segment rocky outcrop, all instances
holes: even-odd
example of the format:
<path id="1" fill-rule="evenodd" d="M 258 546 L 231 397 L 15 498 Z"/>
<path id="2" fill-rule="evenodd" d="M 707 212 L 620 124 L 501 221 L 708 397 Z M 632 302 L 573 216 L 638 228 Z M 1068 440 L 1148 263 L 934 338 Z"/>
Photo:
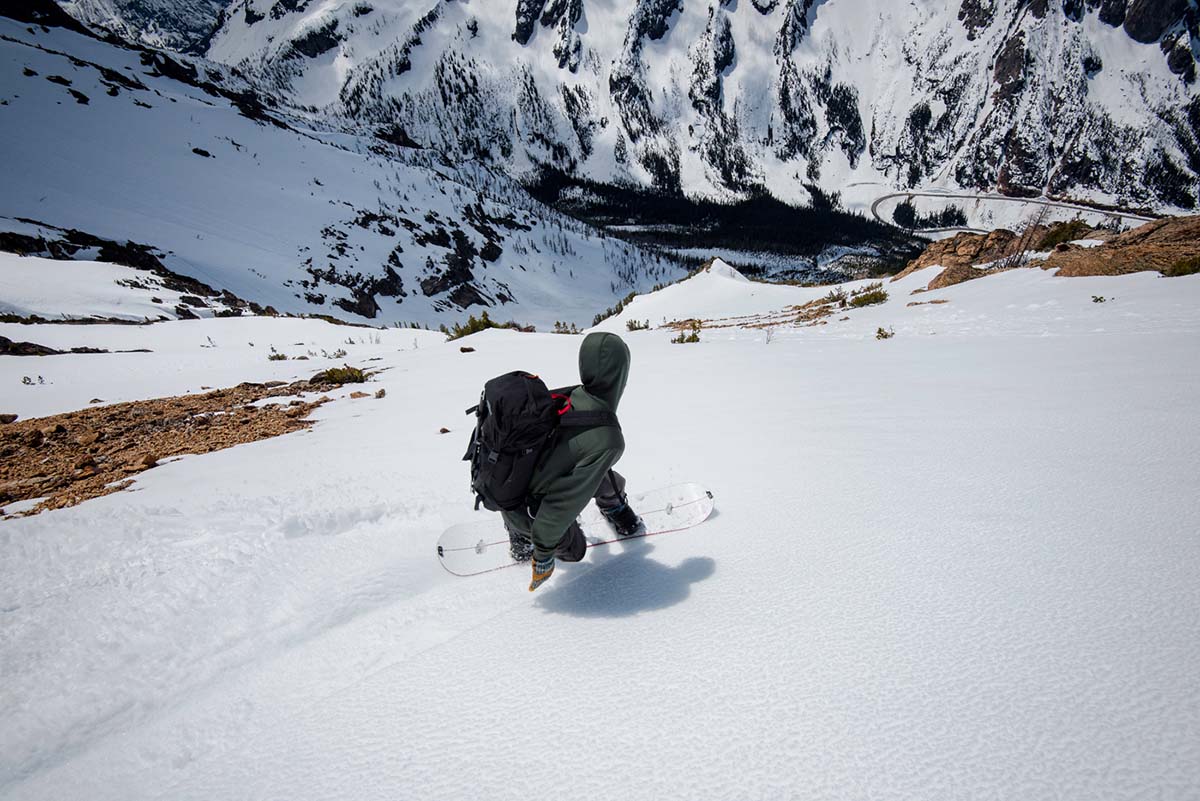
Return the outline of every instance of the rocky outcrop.
<path id="1" fill-rule="evenodd" d="M 1011 252 L 1013 244 L 1017 239 L 1017 234 L 1007 229 L 998 229 L 985 235 L 969 233 L 961 233 L 951 238 L 932 242 L 920 256 L 912 261 L 892 280 L 898 280 L 918 270 L 937 265 L 947 268 L 956 269 L 997 261 Z"/>
<path id="2" fill-rule="evenodd" d="M 1144 43 L 1152 43 L 1158 40 L 1167 30 L 1181 19 L 1187 6 L 1187 0 L 1133 0 L 1129 4 L 1124 20 L 1124 29 L 1129 36 L 1136 41 Z"/>
<path id="3" fill-rule="evenodd" d="M 516 21 L 512 38 L 521 45 L 526 45 L 531 37 L 537 21 L 540 16 L 547 0 L 517 0 L 516 9 Z"/>
<path id="4" fill-rule="evenodd" d="M 1064 241 L 1053 245 L 1045 259 L 1022 258 L 1045 247 L 1046 240 L 1053 242 L 1057 228 L 1040 226 L 1020 235 L 1002 228 L 987 234 L 962 233 L 952 238 L 933 242 L 893 280 L 897 280 L 921 269 L 936 266 L 945 268 L 933 278 L 927 288 L 931 290 L 955 284 L 1014 266 L 1038 267 L 1057 270 L 1060 276 L 1118 275 L 1143 271 L 1165 271 L 1184 260 L 1200 257 L 1200 215 L 1160 219 L 1120 234 L 1073 225 L 1073 235 L 1081 239 L 1103 239 L 1104 243 L 1090 248 Z"/>
<path id="5" fill-rule="evenodd" d="M 290 57 L 300 57 L 315 58 L 337 47 L 341 41 L 341 36 L 337 33 L 338 23 L 337 19 L 332 19 L 323 25 L 310 31 L 302 36 L 291 41 L 289 45 Z"/>
<path id="6" fill-rule="evenodd" d="M 1060 276 L 1113 275 L 1151 270 L 1158 271 L 1166 270 L 1181 260 L 1200 256 L 1200 216 L 1163 218 L 1114 237 L 1101 246 L 1086 249 L 1076 247 L 1054 251 L 1044 263 L 1045 268 L 1057 268 Z"/>

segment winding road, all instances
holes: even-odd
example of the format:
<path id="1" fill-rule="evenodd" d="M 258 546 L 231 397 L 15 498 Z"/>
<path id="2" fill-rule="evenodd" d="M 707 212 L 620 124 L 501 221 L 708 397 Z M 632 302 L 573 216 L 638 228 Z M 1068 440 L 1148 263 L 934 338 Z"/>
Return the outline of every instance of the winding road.
<path id="1" fill-rule="evenodd" d="M 871 214 L 876 220 L 888 224 L 894 224 L 893 220 L 886 220 L 878 212 L 879 206 L 885 202 L 896 198 L 929 197 L 947 200 L 980 200 L 1009 202 L 1063 209 L 1094 214 L 1102 214 L 1136 222 L 1140 224 L 1153 221 L 1156 217 L 1127 212 L 1115 211 L 1051 200 L 1020 198 L 996 194 L 960 194 L 931 191 L 906 191 L 889 193 L 874 200 L 870 208 Z M 967 227 L 952 227 L 935 229 L 918 229 L 915 233 L 923 234 L 952 232 L 988 233 L 986 230 Z"/>

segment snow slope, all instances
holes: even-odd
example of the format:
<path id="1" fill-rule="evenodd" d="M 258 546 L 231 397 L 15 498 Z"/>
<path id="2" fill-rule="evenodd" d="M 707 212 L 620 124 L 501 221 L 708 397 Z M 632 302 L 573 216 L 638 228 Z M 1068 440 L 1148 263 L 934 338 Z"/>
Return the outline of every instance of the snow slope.
<path id="1" fill-rule="evenodd" d="M 1200 610 L 1200 480 L 1196 468 L 1200 276 L 1063 279 L 1029 268 L 911 297 L 929 272 L 887 285 L 890 301 L 823 326 L 780 330 L 768 345 L 759 330 L 706 328 L 698 345 L 670 345 L 666 330 L 627 334 L 634 366 L 621 414 L 628 447 L 619 467 L 638 488 L 701 480 L 716 494 L 718 513 L 697 530 L 593 553 L 530 596 L 522 569 L 462 580 L 440 572 L 432 547 L 444 526 L 473 518 L 461 458 L 469 420 L 462 413 L 487 377 L 515 368 L 535 369 L 551 383 L 571 381 L 580 337 L 490 331 L 463 342 L 406 347 L 396 331 L 353 355 L 377 354 L 386 398 L 327 403 L 314 430 L 169 463 L 137 476 L 136 489 L 31 518 L 0 522 L 0 799 L 177 799 L 848 798 L 1182 799 L 1200 797 L 1200 645 L 1195 628 Z M 138 357 L 145 393 L 167 389 L 157 374 L 179 364 L 193 384 L 210 381 L 200 334 L 211 330 L 227 367 L 259 380 L 297 365 L 265 361 L 262 344 L 320 337 L 310 320 L 168 322 L 145 328 L 35 326 L 49 344 L 128 345 L 144 331 L 176 345 Z M 758 286 L 720 268 L 632 303 L 630 317 L 679 317 L 768 311 L 826 290 Z M 24 401 L 27 413 L 65 408 L 68 397 Z M 79 399 L 100 375 L 75 372 Z M 62 369 L 113 357 L 71 356 Z M 893 326 L 895 339 L 876 341 L 877 326 Z"/>
<path id="2" fill-rule="evenodd" d="M 338 325 L 315 319 L 247 317 L 179 321 L 149 325 L 26 325 L 0 323 L 0 335 L 16 341 L 27 341 L 64 351 L 79 347 L 106 348 L 113 353 L 0 358 L 0 386 L 6 387 L 1 407 L 24 418 L 58 413 L 84 407 L 95 397 L 107 403 L 197 392 L 207 388 L 232 386 L 245 381 L 291 381 L 310 378 L 324 369 L 350 363 L 367 368 L 402 351 L 415 350 L 444 342 L 445 336 L 435 331 L 407 329 L 376 329 Z M 268 358 L 273 353 L 285 354 L 289 359 L 273 361 Z M 20 381 L 26 375 L 36 382 L 31 386 Z"/>
<path id="3" fill-rule="evenodd" d="M 33 315 L 54 319 L 64 316 L 74 318 L 99 317 L 137 321 L 153 320 L 180 303 L 182 293 L 168 289 L 158 280 L 142 271 L 121 265 L 81 260 L 54 260 L 35 257 L 22 257 L 0 251 L 0 313 L 27 317 Z"/>
<path id="4" fill-rule="evenodd" d="M 452 163 L 432 152 L 383 142 L 367 129 L 345 129 L 296 119 L 266 105 L 240 78 L 214 65 L 141 49 L 126 49 L 61 28 L 31 27 L 0 16 L 0 156 L 6 168 L 0 201 L 0 232 L 28 230 L 30 220 L 123 243 L 128 240 L 157 249 L 166 268 L 282 312 L 331 314 L 354 322 L 451 324 L 489 307 L 493 316 L 548 328 L 558 319 L 585 324 L 617 298 L 679 273 L 678 267 L 541 206 L 512 181 L 473 163 Z"/>

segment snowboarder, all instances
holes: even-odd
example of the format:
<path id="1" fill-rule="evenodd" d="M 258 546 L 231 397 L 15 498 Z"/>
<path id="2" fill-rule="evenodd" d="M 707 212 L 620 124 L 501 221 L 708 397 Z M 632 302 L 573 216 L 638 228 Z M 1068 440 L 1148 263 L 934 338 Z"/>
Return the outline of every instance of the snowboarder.
<path id="1" fill-rule="evenodd" d="M 624 442 L 619 425 L 587 428 L 560 428 L 531 479 L 525 509 L 502 513 L 514 560 L 532 562 L 531 593 L 552 575 L 557 559 L 573 563 L 582 559 L 588 546 L 576 518 L 592 498 L 620 537 L 637 533 L 643 523 L 625 499 L 625 479 L 612 468 L 623 454 Z M 579 355 L 580 386 L 569 392 L 570 406 L 579 412 L 602 411 L 615 413 L 628 379 L 630 360 L 629 348 L 617 334 L 593 333 L 584 338 Z"/>

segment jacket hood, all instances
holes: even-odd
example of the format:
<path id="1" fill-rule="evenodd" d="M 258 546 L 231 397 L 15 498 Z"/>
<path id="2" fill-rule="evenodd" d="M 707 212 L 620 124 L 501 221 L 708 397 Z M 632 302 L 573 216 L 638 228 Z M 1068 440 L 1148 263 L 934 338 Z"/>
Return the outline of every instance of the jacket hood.
<path id="1" fill-rule="evenodd" d="M 623 340 L 616 333 L 596 332 L 586 336 L 581 346 L 579 356 L 579 372 L 584 389 L 590 394 L 605 403 L 615 412 L 626 386 L 630 367 L 630 352 Z"/>

